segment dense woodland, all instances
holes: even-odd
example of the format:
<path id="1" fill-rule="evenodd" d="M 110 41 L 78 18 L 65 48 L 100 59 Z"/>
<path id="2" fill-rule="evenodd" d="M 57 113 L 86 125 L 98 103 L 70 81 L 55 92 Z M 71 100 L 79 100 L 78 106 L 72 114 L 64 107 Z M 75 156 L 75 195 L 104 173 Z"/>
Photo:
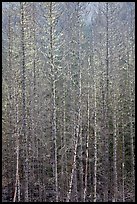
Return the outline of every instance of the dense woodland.
<path id="1" fill-rule="evenodd" d="M 2 7 L 2 202 L 60 202 L 118 202 L 135 201 L 135 181 L 134 172 L 135 158 L 134 154 L 135 138 L 135 2 L 3 2 Z"/>

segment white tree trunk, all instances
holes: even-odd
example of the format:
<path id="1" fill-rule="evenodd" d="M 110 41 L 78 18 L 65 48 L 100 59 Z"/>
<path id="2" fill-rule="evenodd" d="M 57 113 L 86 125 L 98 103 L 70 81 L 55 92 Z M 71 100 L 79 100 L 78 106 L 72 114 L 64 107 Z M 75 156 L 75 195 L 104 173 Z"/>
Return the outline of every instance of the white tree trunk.
<path id="1" fill-rule="evenodd" d="M 19 171 L 19 137 L 18 124 L 19 120 L 18 115 L 18 102 L 16 97 L 18 97 L 17 94 L 16 90 L 15 89 L 17 88 L 14 88 L 14 104 L 16 108 L 16 114 L 15 112 L 16 118 L 15 132 L 16 144 L 16 175 L 15 190 L 13 200 L 13 202 L 16 202 L 16 195 L 18 198 L 18 202 L 20 202 L 20 186 Z"/>
<path id="2" fill-rule="evenodd" d="M 122 201 L 125 202 L 125 136 L 124 133 L 125 135 L 124 128 L 123 113 L 123 109 L 122 112 Z"/>
<path id="3" fill-rule="evenodd" d="M 93 202 L 96 202 L 97 200 L 97 104 L 96 91 L 97 93 L 96 86 L 96 73 L 95 73 L 96 71 L 94 70 L 94 111 L 95 109 L 94 118 L 95 116 L 94 121 L 94 195 Z"/>
<path id="4" fill-rule="evenodd" d="M 115 95 L 116 95 L 114 92 L 114 111 L 113 115 L 114 113 L 113 120 L 114 129 L 113 138 L 113 152 L 114 168 L 114 195 L 113 199 L 114 199 L 116 203 L 117 201 L 117 194 L 118 188 L 117 184 L 118 186 L 117 181 L 117 121 L 116 110 L 117 112 L 116 107 L 116 99 Z"/>
<path id="5" fill-rule="evenodd" d="M 89 114 L 89 87 L 90 89 L 89 82 L 89 74 L 90 62 L 90 58 L 89 60 L 88 75 L 88 89 L 87 104 L 87 131 L 86 146 L 86 160 L 85 175 L 85 180 L 84 195 L 84 203 L 86 199 L 87 187 L 87 182 L 88 168 L 89 151 L 88 147 L 89 149 L 89 131 L 90 123 L 89 119 L 90 121 Z"/>

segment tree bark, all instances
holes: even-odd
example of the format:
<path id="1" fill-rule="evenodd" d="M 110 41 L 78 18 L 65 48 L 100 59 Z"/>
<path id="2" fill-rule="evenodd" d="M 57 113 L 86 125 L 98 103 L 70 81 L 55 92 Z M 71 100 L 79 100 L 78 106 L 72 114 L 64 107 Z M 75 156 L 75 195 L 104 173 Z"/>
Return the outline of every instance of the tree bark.
<path id="1" fill-rule="evenodd" d="M 22 125 L 23 137 L 24 143 L 23 145 L 25 150 L 24 155 L 25 156 L 24 160 L 24 165 L 25 187 L 25 202 L 27 202 L 29 201 L 28 186 L 29 182 L 28 181 L 28 168 L 29 170 L 28 163 L 28 149 L 27 147 L 28 143 L 28 139 L 26 129 L 26 98 L 25 94 L 26 90 L 25 85 L 26 76 L 25 71 L 25 45 L 24 28 L 25 23 L 24 20 L 24 3 L 22 2 L 20 2 L 21 16 L 21 40 L 22 56 L 22 87 Z"/>

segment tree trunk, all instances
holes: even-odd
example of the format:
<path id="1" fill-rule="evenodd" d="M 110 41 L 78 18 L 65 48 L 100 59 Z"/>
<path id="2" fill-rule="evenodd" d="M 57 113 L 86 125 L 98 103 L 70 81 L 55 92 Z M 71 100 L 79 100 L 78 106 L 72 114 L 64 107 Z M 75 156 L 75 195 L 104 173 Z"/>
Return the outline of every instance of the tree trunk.
<path id="1" fill-rule="evenodd" d="M 53 13 L 52 15 L 53 7 L 52 2 L 50 2 L 49 14 L 50 16 L 50 52 L 51 52 L 50 54 L 51 70 L 53 77 L 52 87 L 53 103 L 53 124 L 52 129 L 54 148 L 54 166 L 55 180 L 55 184 L 56 198 L 56 202 L 58 202 L 58 180 L 57 163 L 58 163 L 57 160 L 58 159 L 57 156 L 57 129 L 56 125 L 57 127 L 56 120 L 57 120 L 56 115 L 56 85 L 55 70 L 53 56 L 53 22 L 52 24 L 53 18 Z"/>
<path id="2" fill-rule="evenodd" d="M 115 96 L 116 94 L 114 93 L 114 104 L 115 102 L 114 107 L 114 111 L 113 115 L 114 113 L 113 119 L 114 117 L 113 122 L 114 127 L 113 140 L 113 152 L 114 168 L 114 194 L 113 201 L 114 199 L 116 203 L 117 201 L 117 196 L 118 188 L 117 184 L 118 186 L 117 181 L 117 120 L 116 116 L 117 118 L 116 101 L 116 96 Z"/>
<path id="3" fill-rule="evenodd" d="M 21 38 L 22 54 L 22 121 L 23 125 L 22 123 L 23 139 L 24 143 L 23 145 L 25 150 L 24 153 L 25 158 L 23 159 L 25 160 L 24 163 L 24 167 L 25 181 L 24 179 L 25 185 L 25 202 L 27 202 L 29 201 L 28 188 L 28 168 L 29 170 L 28 163 L 28 147 L 27 149 L 28 141 L 26 129 L 26 102 L 25 91 L 26 93 L 25 82 L 26 78 L 25 73 L 25 47 L 24 28 L 25 23 L 24 20 L 25 20 L 24 17 L 24 3 L 22 2 L 20 2 L 21 12 Z"/>
<path id="4" fill-rule="evenodd" d="M 15 94 L 14 95 L 15 101 L 14 101 L 16 109 L 16 123 L 15 130 L 16 146 L 16 175 L 15 190 L 14 195 L 13 202 L 16 202 L 16 195 L 17 197 L 17 201 L 20 202 L 20 186 L 19 171 L 19 136 L 18 125 L 19 121 L 18 114 L 18 105 L 17 96 L 18 98 L 16 88 L 16 86 L 14 90 Z"/>
<path id="5" fill-rule="evenodd" d="M 87 130 L 86 145 L 86 160 L 85 175 L 85 181 L 84 196 L 84 203 L 86 201 L 87 187 L 87 183 L 88 169 L 89 150 L 88 147 L 89 149 L 89 129 L 90 125 L 89 110 L 89 106 L 90 108 L 89 104 L 90 100 L 89 102 L 89 88 L 90 90 L 89 81 L 89 76 L 90 62 L 90 58 L 89 60 L 88 75 L 88 89 L 87 104 Z"/>
<path id="6" fill-rule="evenodd" d="M 94 193 L 93 202 L 96 202 L 97 200 L 97 98 L 95 97 L 97 97 L 96 93 L 97 95 L 96 91 L 97 93 L 96 86 L 96 70 L 94 70 L 94 112 L 95 110 L 94 114 L 94 118 L 95 116 L 94 121 Z"/>

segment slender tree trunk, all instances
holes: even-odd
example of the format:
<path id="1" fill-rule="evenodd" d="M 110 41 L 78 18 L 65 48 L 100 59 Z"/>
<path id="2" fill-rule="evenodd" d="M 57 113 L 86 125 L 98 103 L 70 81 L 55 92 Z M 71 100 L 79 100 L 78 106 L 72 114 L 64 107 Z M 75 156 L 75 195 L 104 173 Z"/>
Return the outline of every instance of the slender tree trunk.
<path id="1" fill-rule="evenodd" d="M 114 114 L 113 112 L 114 116 L 113 124 L 114 126 L 113 141 L 113 152 L 114 168 L 114 195 L 113 199 L 116 203 L 117 201 L 117 196 L 118 188 L 117 184 L 118 186 L 117 181 L 117 120 L 116 116 L 117 118 L 116 114 L 117 116 L 116 109 L 116 104 L 114 104 L 115 108 L 114 106 Z M 116 99 L 115 95 L 116 95 L 114 92 L 114 103 L 116 103 Z"/>
<path id="2" fill-rule="evenodd" d="M 93 202 L 96 202 L 97 200 L 97 100 L 96 96 L 97 98 L 96 94 L 97 90 L 96 89 L 96 72 L 94 69 L 94 111 L 95 109 L 94 115 L 95 119 L 94 117 L 94 193 Z"/>
<path id="3" fill-rule="evenodd" d="M 109 175 L 108 177 L 109 173 L 109 155 L 108 157 L 109 151 L 108 139 L 109 137 L 108 122 L 109 118 L 108 117 L 108 84 L 109 80 L 108 71 L 109 67 L 108 48 L 109 44 L 108 43 L 109 38 L 108 33 L 108 25 L 109 27 L 108 21 L 109 17 L 108 16 L 108 1 L 106 4 L 106 103 L 105 118 L 106 122 L 105 129 L 106 127 L 105 146 L 105 173 L 104 171 L 105 175 L 104 174 L 105 178 L 105 188 L 104 201 L 107 202 L 108 202 L 108 189 Z"/>
<path id="4" fill-rule="evenodd" d="M 24 7 L 23 2 L 20 2 L 21 10 L 21 38 L 22 54 L 22 107 L 23 105 L 22 110 L 22 118 L 23 122 L 22 126 L 23 136 L 25 152 L 24 151 L 25 155 L 24 169 L 25 179 L 25 202 L 27 202 L 29 201 L 28 186 L 28 168 L 29 170 L 28 165 L 28 147 L 27 149 L 28 141 L 26 129 L 26 99 L 25 94 L 26 90 L 25 85 L 26 76 L 25 71 L 25 47 L 24 28 L 25 23 L 24 20 L 25 20 L 24 17 Z"/>
<path id="5" fill-rule="evenodd" d="M 78 192 L 77 185 L 78 187 L 77 182 L 77 172 L 75 168 L 74 177 L 74 194 L 75 192 L 74 197 L 74 201 L 77 202 L 78 202 Z"/>
<path id="6" fill-rule="evenodd" d="M 13 59 L 13 38 L 12 21 L 12 15 L 11 10 L 10 10 L 12 6 L 11 7 L 11 2 L 9 2 L 9 7 L 8 24 L 8 67 L 10 75 L 13 71 L 12 69 L 13 69 L 12 61 Z M 9 113 L 8 118 L 9 116 L 9 125 L 10 134 L 9 136 L 11 144 L 10 142 L 10 144 L 12 147 L 11 137 L 12 139 L 12 106 L 13 108 L 12 103 L 12 94 L 13 96 L 12 87 L 12 74 L 11 76 L 8 83 L 9 85 Z M 14 170 L 13 172 L 14 166 L 12 165 L 10 166 L 11 170 L 8 175 L 10 182 L 8 183 L 12 184 L 15 182 L 13 181 L 14 175 Z M 10 146 L 9 147 L 9 152 L 11 147 Z M 13 159 L 13 157 L 10 158 Z"/>
<path id="7" fill-rule="evenodd" d="M 122 201 L 125 202 L 125 136 L 124 127 L 124 123 L 123 118 L 124 120 L 123 115 L 124 108 L 122 111 Z"/>
<path id="8" fill-rule="evenodd" d="M 77 6 L 77 13 L 78 23 L 77 21 L 78 25 L 78 48 L 77 46 L 78 52 L 78 60 L 79 76 L 79 105 L 78 116 L 79 114 L 78 119 L 79 132 L 80 146 L 80 150 L 79 148 L 80 154 L 80 177 L 81 185 L 80 183 L 81 187 L 81 193 L 80 198 L 81 196 L 81 201 L 83 201 L 84 188 L 83 177 L 83 164 L 82 159 L 83 161 L 82 156 L 83 153 L 82 142 L 83 144 L 82 139 L 82 109 L 81 111 L 82 107 L 82 99 L 81 101 L 82 95 L 82 72 L 81 67 L 82 69 L 81 64 L 81 50 L 80 43 L 81 37 L 80 28 L 81 30 L 80 23 L 80 6 L 78 1 Z"/>
<path id="9" fill-rule="evenodd" d="M 132 171 L 131 169 L 132 173 L 131 172 L 132 176 L 132 181 L 134 184 L 135 180 L 135 162 L 134 147 L 134 138 L 133 134 L 134 136 L 133 129 L 133 123 L 132 108 L 132 87 L 131 76 L 129 68 L 129 61 L 130 63 L 129 59 L 130 61 L 129 56 L 129 52 L 127 52 L 128 62 L 127 72 L 128 78 L 129 90 L 130 106 L 129 114 L 130 130 L 130 138 L 131 154 L 131 165 Z"/>
<path id="10" fill-rule="evenodd" d="M 17 94 L 16 89 L 15 87 L 15 92 L 14 96 L 15 100 L 16 114 L 16 125 L 15 130 L 16 146 L 16 175 L 15 190 L 13 200 L 13 202 L 16 202 L 16 198 L 17 196 L 17 201 L 20 202 L 20 186 L 19 171 L 19 139 L 18 124 L 19 121 L 18 116 L 18 105 L 17 96 L 18 98 Z"/>
<path id="11" fill-rule="evenodd" d="M 89 146 L 89 129 L 90 125 L 89 110 L 89 88 L 90 90 L 89 81 L 89 76 L 90 62 L 90 58 L 89 60 L 88 75 L 88 89 L 87 104 L 87 131 L 86 146 L 86 160 L 85 175 L 85 181 L 84 196 L 84 203 L 86 200 L 87 187 L 87 183 L 88 169 L 88 161 L 89 157 L 88 159 L 89 155 L 89 148 L 88 150 Z"/>
<path id="12" fill-rule="evenodd" d="M 82 139 L 82 121 L 81 106 L 81 71 L 80 69 L 79 84 L 79 117 L 78 121 L 79 131 L 80 147 L 80 172 L 81 186 L 81 202 L 83 199 L 83 192 L 84 194 L 83 189 L 83 164 L 82 159 L 83 161 L 82 156 L 83 151 L 82 146 L 82 142 L 83 144 Z"/>
<path id="13" fill-rule="evenodd" d="M 71 176 L 69 184 L 69 190 L 68 190 L 66 202 L 69 202 L 72 190 L 72 186 L 74 175 L 74 174 L 76 167 L 76 163 L 77 149 L 78 145 L 79 133 L 79 129 L 77 125 L 76 130 L 76 137 L 74 150 L 73 163 L 71 174 Z"/>
<path id="14" fill-rule="evenodd" d="M 32 32 L 32 39 L 29 40 L 32 40 L 32 47 L 33 67 L 32 72 L 33 80 L 32 78 L 33 86 L 30 87 L 30 91 L 32 92 L 31 96 L 31 100 L 30 102 L 31 106 L 30 107 L 31 115 L 30 115 L 32 131 L 32 145 L 31 143 L 32 149 L 32 166 L 31 164 L 32 168 L 31 170 L 33 177 L 34 180 L 35 178 L 35 170 L 34 168 L 35 164 L 35 160 L 37 157 L 38 160 L 38 153 L 37 156 L 36 156 L 36 152 L 38 152 L 37 139 L 36 132 L 37 128 L 37 124 L 36 122 L 38 118 L 38 115 L 36 111 L 36 21 L 35 23 L 36 19 L 35 12 L 36 14 L 35 6 L 35 2 L 32 2 L 32 29 L 34 29 L 30 32 Z M 33 197 L 33 191 L 31 191 L 31 197 Z"/>
<path id="15" fill-rule="evenodd" d="M 67 147 L 66 140 L 66 89 L 65 82 L 64 80 L 63 89 L 64 87 L 63 96 L 63 143 L 64 147 Z M 65 183 L 64 187 L 65 185 L 67 190 L 68 179 L 67 176 L 68 172 L 67 163 L 67 154 L 65 151 L 64 155 L 63 159 L 64 158 L 62 166 L 64 167 L 63 170 L 64 170 L 64 174 L 63 175 L 65 176 L 65 180 L 63 181 L 65 181 L 64 185 Z M 65 197 L 66 195 L 66 191 L 65 193 L 63 188 L 64 195 Z M 63 201 L 64 199 L 64 198 L 63 196 Z"/>
<path id="16" fill-rule="evenodd" d="M 50 17 L 50 48 L 51 56 L 50 54 L 51 65 L 51 69 L 53 76 L 52 88 L 53 94 L 52 92 L 53 96 L 53 128 L 52 126 L 53 134 L 54 150 L 54 165 L 55 181 L 56 197 L 56 202 L 58 202 L 58 180 L 57 163 L 57 130 L 56 119 L 57 121 L 56 114 L 56 85 L 55 70 L 53 56 L 53 22 L 52 24 L 53 20 L 53 13 L 52 15 L 53 7 L 52 2 L 50 2 L 50 15 L 49 13 Z"/>
<path id="17" fill-rule="evenodd" d="M 33 2 L 33 19 L 32 17 L 33 23 L 33 72 L 32 70 L 33 74 L 33 86 L 32 93 L 33 91 L 32 100 L 32 124 L 33 140 L 33 152 L 34 150 L 33 157 L 33 161 L 34 163 L 34 159 L 36 148 L 36 143 L 35 145 L 36 138 L 35 127 L 36 129 L 35 125 L 36 127 L 36 113 L 35 109 L 36 101 L 36 58 L 35 60 L 36 56 L 36 43 L 35 24 L 35 5 L 34 5 L 35 3 Z"/>

